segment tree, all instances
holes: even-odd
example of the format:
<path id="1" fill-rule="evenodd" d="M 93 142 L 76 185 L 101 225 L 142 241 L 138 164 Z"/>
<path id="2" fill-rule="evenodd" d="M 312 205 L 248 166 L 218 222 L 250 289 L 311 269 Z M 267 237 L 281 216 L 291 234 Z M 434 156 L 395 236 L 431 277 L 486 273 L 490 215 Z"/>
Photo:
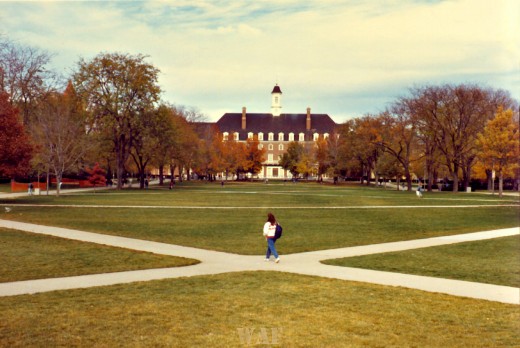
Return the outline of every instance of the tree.
<path id="1" fill-rule="evenodd" d="M 156 115 L 155 120 L 156 120 L 155 127 L 159 131 L 157 135 L 158 139 L 154 153 L 153 163 L 159 168 L 159 184 L 163 186 L 164 178 L 164 167 L 171 165 L 174 160 L 175 153 L 179 152 L 181 131 L 180 122 L 184 123 L 185 122 L 180 115 L 177 114 L 175 108 L 166 104 L 161 104 L 155 111 Z M 174 174 L 172 169 L 172 181 Z"/>
<path id="2" fill-rule="evenodd" d="M 47 172 L 53 171 L 57 181 L 57 195 L 60 195 L 60 183 L 65 172 L 76 168 L 88 151 L 92 143 L 86 132 L 85 115 L 83 108 L 77 97 L 70 82 L 64 94 L 54 93 L 48 94 L 45 99 L 41 101 L 35 114 L 35 119 L 31 126 L 31 133 L 35 141 L 38 145 L 38 157 L 42 164 L 47 168 Z"/>
<path id="3" fill-rule="evenodd" d="M 9 103 L 7 93 L 0 91 L 0 176 L 12 177 L 26 174 L 30 167 L 30 160 L 32 156 L 33 147 L 22 125 L 19 120 L 18 110 Z"/>
<path id="4" fill-rule="evenodd" d="M 417 137 L 416 126 L 407 102 L 405 99 L 402 99 L 392 107 L 393 113 L 387 112 L 383 113 L 378 116 L 381 125 L 380 132 L 380 137 L 376 140 L 376 144 L 380 146 L 384 152 L 392 156 L 402 166 L 404 175 L 407 183 L 407 187 L 409 191 L 412 189 L 411 164 L 414 154 L 417 150 Z"/>
<path id="5" fill-rule="evenodd" d="M 25 46 L 16 44 L 9 40 L 0 38 L 0 91 L 5 91 L 8 95 L 9 101 L 21 110 L 22 118 L 24 124 L 29 124 L 40 100 L 49 92 L 55 90 L 56 78 L 54 73 L 46 69 L 51 59 L 51 55 L 46 52 L 33 47 Z"/>
<path id="6" fill-rule="evenodd" d="M 358 167 L 361 173 L 367 180 L 367 185 L 370 185 L 371 176 L 379 155 L 380 147 L 377 143 L 380 138 L 381 121 L 371 115 L 366 115 L 363 117 L 347 121 L 340 129 L 342 141 L 340 148 L 340 156 L 345 163 L 345 166 Z"/>
<path id="7" fill-rule="evenodd" d="M 497 103 L 503 103 L 508 107 L 516 104 L 504 91 L 485 89 L 475 85 L 460 85 L 429 86 L 412 89 L 411 107 L 417 120 L 420 133 L 424 135 L 426 146 L 430 147 L 432 141 L 435 145 L 435 149 L 441 153 L 443 158 L 443 163 L 447 168 L 450 176 L 454 183 L 453 191 L 458 192 L 459 174 L 462 173 L 463 185 L 465 189 L 469 185 L 471 169 L 475 162 L 477 152 L 476 143 L 477 134 L 482 131 L 486 121 L 492 118 L 495 111 Z M 434 157 L 434 153 L 429 153 L 430 158 Z"/>
<path id="8" fill-rule="evenodd" d="M 499 183 L 499 195 L 501 198 L 503 191 L 503 177 L 505 172 L 518 166 L 518 161 L 520 157 L 520 149 L 519 127 L 518 122 L 514 122 L 513 117 L 513 111 L 510 109 L 504 111 L 501 106 L 496 113 L 494 119 L 488 121 L 482 133 L 478 133 L 478 138 L 479 156 L 482 162 L 486 164 L 488 168 L 495 171 L 498 175 Z"/>
<path id="9" fill-rule="evenodd" d="M 265 155 L 266 151 L 265 148 L 259 148 L 259 143 L 258 138 L 256 135 L 252 138 L 247 139 L 245 147 L 245 162 L 244 171 L 252 175 L 256 175 L 260 172 L 262 168 L 262 164 L 265 160 Z"/>
<path id="10" fill-rule="evenodd" d="M 89 175 L 88 181 L 91 184 L 95 187 L 98 186 L 105 186 L 106 184 L 106 171 L 100 167 L 98 163 L 96 163 L 94 167 L 92 169 L 88 168 L 86 170 Z"/>
<path id="11" fill-rule="evenodd" d="M 78 64 L 78 68 L 74 75 L 74 82 L 76 90 L 83 100 L 91 116 L 90 125 L 94 131 L 104 133 L 113 141 L 113 149 L 116 155 L 117 175 L 117 188 L 122 189 L 124 166 L 130 155 L 130 151 L 138 134 L 142 131 L 144 123 L 143 119 L 149 116 L 152 109 L 159 98 L 160 89 L 157 83 L 159 70 L 150 64 L 145 62 L 145 56 L 113 53 L 102 53 L 89 62 L 81 59 Z"/>
<path id="12" fill-rule="evenodd" d="M 299 165 L 304 156 L 305 151 L 305 147 L 301 144 L 295 141 L 291 141 L 287 147 L 287 151 L 281 156 L 278 163 L 282 168 L 291 172 L 292 176 L 296 178 L 301 174 L 300 170 L 303 169 L 301 165 Z"/>
<path id="13" fill-rule="evenodd" d="M 321 135 L 315 142 L 314 161 L 317 165 L 318 169 L 317 173 L 318 175 L 318 179 L 321 179 L 323 174 L 325 174 L 331 166 L 332 159 L 329 147 L 330 142 Z"/>

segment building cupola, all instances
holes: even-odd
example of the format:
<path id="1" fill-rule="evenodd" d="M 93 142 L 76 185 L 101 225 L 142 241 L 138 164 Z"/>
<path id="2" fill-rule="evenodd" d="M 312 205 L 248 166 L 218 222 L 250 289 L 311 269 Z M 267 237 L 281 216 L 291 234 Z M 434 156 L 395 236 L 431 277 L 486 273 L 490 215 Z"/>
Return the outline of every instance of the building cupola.
<path id="1" fill-rule="evenodd" d="M 281 100 L 282 92 L 278 84 L 276 84 L 273 89 L 271 93 L 272 97 L 272 101 L 271 112 L 273 116 L 279 116 L 281 113 L 281 108 L 282 108 L 281 104 Z"/>

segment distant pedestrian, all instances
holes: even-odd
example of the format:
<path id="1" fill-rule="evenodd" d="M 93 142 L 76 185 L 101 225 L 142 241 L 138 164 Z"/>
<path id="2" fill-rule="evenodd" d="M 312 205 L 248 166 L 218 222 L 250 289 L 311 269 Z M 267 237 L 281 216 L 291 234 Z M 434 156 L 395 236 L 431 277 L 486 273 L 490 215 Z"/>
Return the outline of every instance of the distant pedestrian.
<path id="1" fill-rule="evenodd" d="M 148 189 L 148 185 L 149 185 L 148 179 L 145 179 L 144 185 L 145 183 L 145 189 Z"/>
<path id="2" fill-rule="evenodd" d="M 34 188 L 32 183 L 29 183 L 28 188 L 28 194 L 31 195 L 33 194 L 33 188 Z"/>
<path id="3" fill-rule="evenodd" d="M 264 225 L 263 230 L 263 234 L 267 241 L 267 248 L 265 261 L 269 261 L 271 254 L 275 257 L 275 261 L 277 264 L 280 260 L 279 256 L 275 247 L 275 241 L 276 241 L 275 237 L 277 222 L 273 214 L 272 213 L 268 213 L 267 221 Z"/>
<path id="4" fill-rule="evenodd" d="M 416 193 L 417 197 L 422 198 L 423 196 L 421 190 L 422 192 L 422 188 L 420 185 L 417 189 Z"/>

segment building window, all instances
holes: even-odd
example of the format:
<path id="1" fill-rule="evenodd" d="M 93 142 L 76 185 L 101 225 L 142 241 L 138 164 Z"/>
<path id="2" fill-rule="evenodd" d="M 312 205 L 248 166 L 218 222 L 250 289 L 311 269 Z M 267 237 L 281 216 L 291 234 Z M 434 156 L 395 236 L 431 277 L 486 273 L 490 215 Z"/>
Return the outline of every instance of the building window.
<path id="1" fill-rule="evenodd" d="M 234 140 L 237 141 L 239 140 L 239 134 L 240 133 L 236 132 L 234 134 Z"/>
<path id="2" fill-rule="evenodd" d="M 278 141 L 284 141 L 284 133 L 280 132 L 278 135 Z"/>
<path id="3" fill-rule="evenodd" d="M 223 140 L 226 141 L 228 140 L 229 133 L 228 132 L 224 132 L 223 135 Z"/>
<path id="4" fill-rule="evenodd" d="M 270 132 L 268 134 L 268 139 L 269 141 L 273 141 L 274 139 L 274 133 Z"/>
<path id="5" fill-rule="evenodd" d="M 319 138 L 319 134 L 318 133 L 314 133 L 313 136 L 313 141 L 317 141 Z"/>
<path id="6" fill-rule="evenodd" d="M 259 150 L 263 149 L 263 144 L 259 144 L 258 147 Z"/>
<path id="7" fill-rule="evenodd" d="M 268 154 L 268 162 L 271 163 L 273 162 L 273 154 Z"/>
<path id="8" fill-rule="evenodd" d="M 268 146 L 268 150 L 273 150 L 274 149 L 273 144 L 269 144 Z"/>
<path id="9" fill-rule="evenodd" d="M 263 141 L 264 140 L 264 136 L 262 132 L 259 132 L 258 135 L 258 139 L 259 141 Z"/>
<path id="10" fill-rule="evenodd" d="M 287 140 L 291 141 L 294 141 L 294 133 L 290 132 L 292 133 L 289 133 L 289 139 Z"/>
<path id="11" fill-rule="evenodd" d="M 277 168 L 273 168 L 272 175 L 274 177 L 278 177 L 279 173 L 279 169 Z"/>
<path id="12" fill-rule="evenodd" d="M 250 132 L 248 134 L 248 139 L 253 139 L 253 134 L 254 133 Z"/>
<path id="13" fill-rule="evenodd" d="M 301 142 L 305 141 L 305 137 L 304 133 L 299 133 L 299 141 Z"/>
<path id="14" fill-rule="evenodd" d="M 284 150 L 284 145 L 283 144 L 279 144 L 278 150 L 279 149 L 280 150 Z"/>

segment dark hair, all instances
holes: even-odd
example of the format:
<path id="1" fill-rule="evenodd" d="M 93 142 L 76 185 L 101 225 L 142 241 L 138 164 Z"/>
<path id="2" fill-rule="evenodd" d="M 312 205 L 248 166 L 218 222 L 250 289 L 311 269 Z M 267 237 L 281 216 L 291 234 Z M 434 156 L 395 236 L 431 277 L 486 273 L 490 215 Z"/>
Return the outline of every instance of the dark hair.
<path id="1" fill-rule="evenodd" d="M 267 221 L 271 223 L 271 225 L 272 225 L 276 224 L 276 220 L 273 214 L 272 213 L 268 213 L 268 216 Z"/>

